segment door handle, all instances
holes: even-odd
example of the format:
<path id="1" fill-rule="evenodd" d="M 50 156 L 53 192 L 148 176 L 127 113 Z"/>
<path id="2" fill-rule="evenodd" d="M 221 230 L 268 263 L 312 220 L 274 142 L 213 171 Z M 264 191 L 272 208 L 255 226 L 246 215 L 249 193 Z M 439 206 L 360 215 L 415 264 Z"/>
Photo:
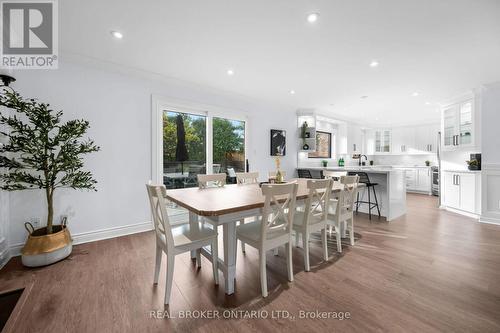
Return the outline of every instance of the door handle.
<path id="1" fill-rule="evenodd" d="M 456 175 L 453 175 L 453 185 L 457 185 L 456 179 Z"/>
<path id="2" fill-rule="evenodd" d="M 456 185 L 460 185 L 460 175 L 457 175 L 457 181 Z"/>
<path id="3" fill-rule="evenodd" d="M 356 144 L 353 144 L 353 150 L 356 151 Z"/>
<path id="4" fill-rule="evenodd" d="M 429 144 L 429 151 L 432 151 L 432 144 Z"/>

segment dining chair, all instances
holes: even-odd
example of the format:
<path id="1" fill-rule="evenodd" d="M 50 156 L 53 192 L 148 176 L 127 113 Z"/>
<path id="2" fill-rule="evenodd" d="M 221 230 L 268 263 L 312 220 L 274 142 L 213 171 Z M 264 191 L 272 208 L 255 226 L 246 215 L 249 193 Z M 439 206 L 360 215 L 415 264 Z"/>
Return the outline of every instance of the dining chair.
<path id="1" fill-rule="evenodd" d="M 276 171 L 269 171 L 268 175 L 270 179 L 271 178 L 276 178 Z M 287 172 L 280 170 L 283 177 L 284 178 L 286 178 L 286 173 Z"/>
<path id="2" fill-rule="evenodd" d="M 306 169 L 299 169 L 297 170 L 298 176 L 298 178 L 304 178 L 311 179 L 313 178 L 311 173 L 310 170 Z"/>
<path id="3" fill-rule="evenodd" d="M 146 184 L 155 231 L 156 239 L 156 252 L 154 276 L 154 284 L 158 284 L 159 274 L 161 266 L 162 254 L 164 251 L 167 257 L 166 282 L 164 303 L 169 305 L 172 286 L 175 261 L 175 256 L 182 253 L 194 250 L 199 254 L 202 247 L 211 245 L 213 277 L 216 285 L 219 283 L 218 276 L 218 253 L 217 232 L 200 224 L 196 230 L 191 229 L 189 224 L 184 224 L 173 227 L 170 223 L 166 208 L 166 189 L 164 185 L 154 185 Z M 197 256 L 197 266 L 201 268 L 201 256 Z"/>
<path id="4" fill-rule="evenodd" d="M 329 197 L 332 190 L 332 180 L 328 179 L 323 180 L 307 180 L 307 187 L 309 191 L 303 211 L 296 211 L 295 214 L 293 226 L 296 236 L 296 245 L 298 245 L 298 236 L 301 235 L 304 254 L 304 267 L 305 271 L 310 271 L 309 248 L 309 244 L 310 234 L 321 230 L 324 260 L 328 261 L 327 234 L 327 209 L 329 202 Z"/>
<path id="5" fill-rule="evenodd" d="M 350 240 L 350 244 L 354 246 L 354 226 L 353 219 L 354 215 L 353 213 L 358 191 L 359 180 L 359 176 L 342 176 L 339 182 L 343 185 L 342 189 L 334 200 L 330 200 L 330 205 L 328 208 L 327 222 L 330 226 L 330 235 L 333 228 L 336 236 L 337 248 L 337 252 L 342 252 L 341 237 L 340 228 L 341 230 L 341 223 L 346 223 L 346 228 L 349 232 Z"/>
<path id="6" fill-rule="evenodd" d="M 226 174 L 224 173 L 221 173 L 217 174 L 208 174 L 210 175 L 202 174 L 198 174 L 197 176 L 198 184 L 199 188 L 203 189 L 204 188 L 217 187 L 221 187 L 225 185 L 226 183 Z"/>
<path id="7" fill-rule="evenodd" d="M 247 223 L 236 228 L 237 238 L 243 241 L 247 244 L 257 249 L 259 254 L 261 290 L 263 298 L 268 296 L 266 262 L 266 252 L 282 245 L 286 246 L 286 257 L 288 277 L 288 281 L 293 281 L 292 244 L 292 230 L 298 185 L 297 183 L 289 183 L 285 184 L 266 184 L 262 185 L 262 193 L 265 197 L 265 202 L 260 220 L 255 222 Z"/>
<path id="8" fill-rule="evenodd" d="M 237 183 L 238 184 L 253 184 L 258 183 L 259 172 L 247 172 L 245 173 L 236 173 Z"/>

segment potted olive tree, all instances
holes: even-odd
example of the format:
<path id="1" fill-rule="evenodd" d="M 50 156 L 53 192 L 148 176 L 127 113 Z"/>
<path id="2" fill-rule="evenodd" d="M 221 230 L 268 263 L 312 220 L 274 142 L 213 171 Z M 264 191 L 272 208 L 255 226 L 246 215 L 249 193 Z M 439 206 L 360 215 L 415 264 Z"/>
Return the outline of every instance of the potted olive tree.
<path id="1" fill-rule="evenodd" d="M 0 188 L 7 191 L 28 190 L 41 190 L 45 193 L 47 208 L 46 226 L 35 230 L 30 223 L 24 223 L 29 235 L 25 245 L 22 250 L 22 261 L 24 265 L 32 267 L 47 265 L 66 258 L 72 251 L 72 240 L 65 221 L 60 224 L 54 224 L 54 193 L 61 188 L 96 190 L 96 183 L 90 171 L 83 171 L 83 155 L 100 150 L 91 139 L 82 139 L 89 127 L 89 122 L 85 120 L 70 120 L 62 123 L 63 111 L 55 111 L 49 108 L 49 104 L 41 103 L 33 99 L 24 99 L 18 93 L 5 90 L 0 95 L 0 105 L 14 111 L 10 115 L 0 109 L 0 124 L 8 130 L 0 131 L 0 135 L 7 138 L 5 145 L 0 146 L 0 167 L 7 171 L 0 173 Z"/>

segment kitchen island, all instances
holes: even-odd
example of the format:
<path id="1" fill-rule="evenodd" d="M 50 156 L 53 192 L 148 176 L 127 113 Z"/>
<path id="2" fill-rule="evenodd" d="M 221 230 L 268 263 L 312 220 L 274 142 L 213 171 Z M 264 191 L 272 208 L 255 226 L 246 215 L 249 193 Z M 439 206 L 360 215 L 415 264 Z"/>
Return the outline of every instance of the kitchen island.
<path id="1" fill-rule="evenodd" d="M 378 167 L 364 166 L 358 167 L 351 166 L 347 167 L 303 167 L 297 169 L 303 169 L 310 170 L 314 178 L 320 178 L 321 172 L 327 170 L 331 171 L 360 172 L 364 172 L 368 174 L 371 183 L 379 183 L 374 187 L 377 195 L 381 216 L 390 221 L 406 214 L 406 188 L 405 171 L 400 169 L 395 169 L 388 167 Z M 360 201 L 368 201 L 367 192 L 367 188 L 360 191 Z M 368 204 L 360 204 L 359 211 L 364 213 L 368 213 Z M 375 206 L 372 210 L 372 215 L 377 215 L 377 210 Z M 373 194 L 372 196 L 372 202 L 374 202 Z"/>

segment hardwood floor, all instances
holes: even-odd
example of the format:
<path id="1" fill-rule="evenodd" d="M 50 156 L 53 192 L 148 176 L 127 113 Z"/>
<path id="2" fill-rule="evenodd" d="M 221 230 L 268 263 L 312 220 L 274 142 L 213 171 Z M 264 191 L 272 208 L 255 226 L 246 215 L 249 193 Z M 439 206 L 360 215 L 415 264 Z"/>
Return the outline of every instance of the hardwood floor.
<path id="1" fill-rule="evenodd" d="M 164 265 L 157 288 L 152 285 L 154 262 L 154 234 L 150 232 L 75 246 L 71 258 L 54 265 L 38 269 L 23 268 L 19 258 L 13 258 L 0 273 L 0 290 L 21 284 L 32 286 L 13 328 L 13 332 L 158 332 L 162 331 L 243 332 L 274 332 L 278 331 L 301 332 L 345 331 L 366 332 L 374 331 L 395 332 L 500 332 L 500 226 L 481 224 L 471 219 L 437 209 L 437 198 L 420 195 L 408 195 L 408 215 L 391 222 L 369 222 L 367 217 L 360 214 L 355 221 L 357 240 L 355 247 L 348 246 L 346 241 L 342 255 L 337 255 L 334 237 L 330 239 L 329 247 L 332 260 L 323 263 L 319 234 L 313 239 L 311 249 L 311 272 L 304 272 L 302 248 L 293 248 L 295 282 L 287 282 L 284 247 L 276 258 L 270 251 L 267 258 L 269 298 L 261 299 L 257 251 L 248 246 L 245 256 L 238 248 L 236 293 L 230 297 L 224 294 L 222 273 L 220 287 L 214 287 L 210 263 L 204 257 L 202 268 L 198 270 L 187 254 L 177 257 L 171 303 L 167 313 L 178 318 L 152 318 L 151 311 L 157 316 L 164 313 L 163 301 L 165 277 Z M 217 310 L 220 316 L 239 315 L 237 319 L 180 319 L 183 310 Z M 299 319 L 300 310 L 309 311 L 349 312 L 350 319 Z M 293 318 L 270 318 L 285 309 Z M 246 318 L 252 310 L 254 315 L 269 316 L 265 319 Z"/>

